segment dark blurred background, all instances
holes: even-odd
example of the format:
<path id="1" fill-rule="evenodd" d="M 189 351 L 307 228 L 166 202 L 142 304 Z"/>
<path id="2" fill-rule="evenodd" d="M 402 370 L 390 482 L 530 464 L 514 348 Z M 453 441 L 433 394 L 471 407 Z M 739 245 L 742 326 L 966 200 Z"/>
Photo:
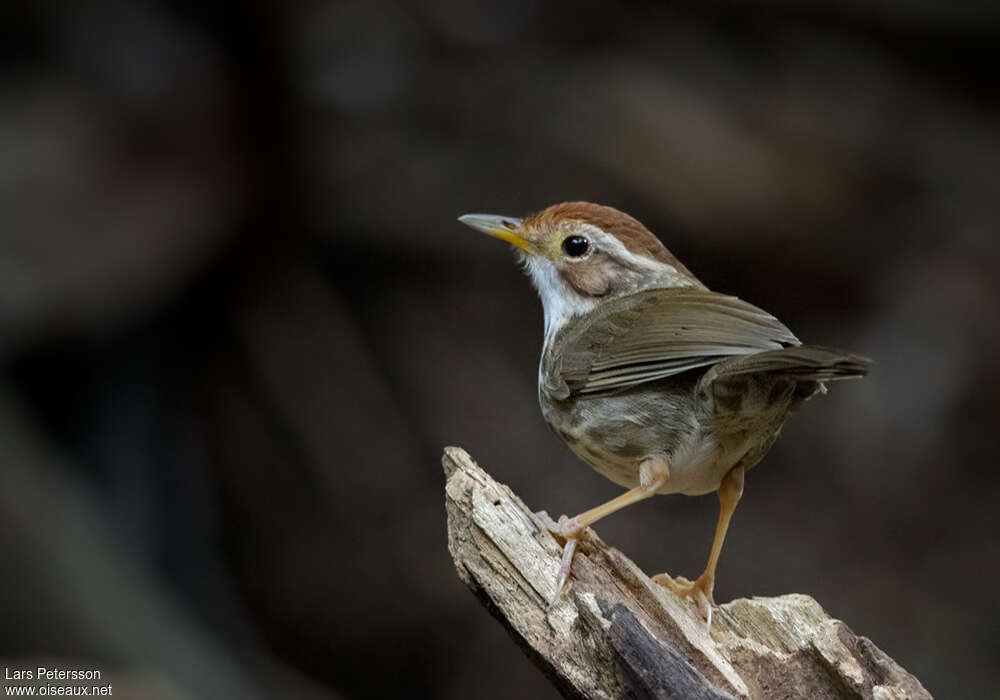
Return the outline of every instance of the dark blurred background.
<path id="1" fill-rule="evenodd" d="M 118 673 L 122 697 L 157 698 L 556 697 L 554 691 L 459 583 L 447 552 L 440 449 L 458 443 L 536 508 L 573 514 L 615 495 L 618 488 L 581 464 L 549 432 L 538 413 L 535 384 L 542 309 L 504 246 L 455 222 L 466 211 L 521 215 L 565 199 L 586 199 L 617 206 L 642 219 L 707 284 L 768 308 L 805 340 L 857 350 L 880 361 L 870 379 L 836 386 L 792 420 L 769 457 L 751 473 L 722 561 L 716 598 L 804 592 L 872 639 L 942 698 L 989 697 L 1000 682 L 997 422 L 1000 414 L 998 45 L 1000 4 L 893 0 L 837 3 L 770 1 L 651 3 L 543 2 L 214 2 L 6 0 L 0 9 L 0 655 L 8 666 L 46 658 Z M 631 508 L 599 524 L 599 533 L 649 570 L 695 575 L 703 567 L 717 512 L 716 498 L 672 496 Z"/>

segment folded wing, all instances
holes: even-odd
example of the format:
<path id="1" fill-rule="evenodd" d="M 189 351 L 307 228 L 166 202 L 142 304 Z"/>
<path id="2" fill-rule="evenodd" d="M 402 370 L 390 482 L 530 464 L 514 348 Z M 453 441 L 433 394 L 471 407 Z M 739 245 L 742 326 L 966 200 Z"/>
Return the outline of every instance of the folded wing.
<path id="1" fill-rule="evenodd" d="M 545 387 L 556 398 L 610 392 L 675 375 L 692 369 L 714 365 L 729 358 L 754 355 L 801 345 L 790 330 L 769 313 L 737 298 L 701 289 L 656 289 L 607 302 L 594 312 L 590 323 L 573 325 L 559 341 L 558 361 Z"/>

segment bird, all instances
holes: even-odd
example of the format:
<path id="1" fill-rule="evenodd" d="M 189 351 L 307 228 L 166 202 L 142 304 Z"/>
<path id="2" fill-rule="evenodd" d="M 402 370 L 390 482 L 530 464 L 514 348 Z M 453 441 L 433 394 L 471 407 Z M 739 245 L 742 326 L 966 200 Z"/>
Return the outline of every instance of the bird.
<path id="1" fill-rule="evenodd" d="M 621 495 L 572 517 L 562 516 L 556 522 L 544 511 L 537 513 L 545 526 L 564 545 L 556 584 L 557 598 L 566 586 L 578 540 L 589 526 L 618 510 L 658 494 L 701 495 L 718 492 L 719 515 L 706 567 L 695 580 L 659 573 L 653 580 L 682 598 L 690 598 L 711 627 L 716 570 L 731 517 L 743 494 L 745 475 L 772 447 L 789 415 L 806 400 L 825 391 L 829 382 L 864 376 L 873 362 L 859 354 L 803 343 L 775 316 L 737 297 L 710 290 L 637 219 L 613 207 L 580 201 L 558 203 L 524 218 L 485 214 L 465 214 L 458 221 L 513 246 L 540 297 L 544 315 L 544 336 L 538 372 L 538 398 L 542 415 L 552 430 L 583 461 L 625 490 Z"/>

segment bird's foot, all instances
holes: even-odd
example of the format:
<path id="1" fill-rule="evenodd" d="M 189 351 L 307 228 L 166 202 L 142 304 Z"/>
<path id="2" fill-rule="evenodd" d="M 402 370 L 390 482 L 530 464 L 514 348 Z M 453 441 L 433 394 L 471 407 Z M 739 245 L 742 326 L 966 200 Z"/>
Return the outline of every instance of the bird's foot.
<path id="1" fill-rule="evenodd" d="M 706 621 L 708 628 L 711 629 L 712 615 L 712 609 L 715 603 L 713 598 L 714 578 L 704 573 L 695 581 L 691 581 L 684 577 L 678 577 L 674 578 L 665 573 L 654 576 L 651 580 L 670 590 L 676 595 L 681 598 L 691 597 L 697 605 L 701 618 Z"/>
<path id="2" fill-rule="evenodd" d="M 542 521 L 546 529 L 560 540 L 579 540 L 583 532 L 586 528 L 575 518 L 570 518 L 565 515 L 561 515 L 558 521 L 554 521 L 548 514 L 547 511 L 542 510 L 534 514 Z"/>
<path id="3" fill-rule="evenodd" d="M 569 518 L 564 515 L 560 516 L 559 521 L 554 521 L 544 509 L 536 514 L 548 531 L 564 543 L 561 562 L 557 577 L 555 595 L 553 600 L 557 600 L 562 594 L 568 579 L 577 543 L 586 528 L 575 518 Z"/>

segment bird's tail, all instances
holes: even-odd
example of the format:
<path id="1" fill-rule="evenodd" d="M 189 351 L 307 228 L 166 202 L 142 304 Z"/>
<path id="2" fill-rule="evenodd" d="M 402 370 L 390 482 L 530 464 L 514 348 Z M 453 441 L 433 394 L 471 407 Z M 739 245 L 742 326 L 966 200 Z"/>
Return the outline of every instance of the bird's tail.
<path id="1" fill-rule="evenodd" d="M 874 362 L 869 358 L 845 351 L 813 345 L 799 345 L 747 356 L 716 366 L 718 370 L 718 377 L 763 373 L 776 374 L 800 381 L 824 382 L 865 376 Z"/>

